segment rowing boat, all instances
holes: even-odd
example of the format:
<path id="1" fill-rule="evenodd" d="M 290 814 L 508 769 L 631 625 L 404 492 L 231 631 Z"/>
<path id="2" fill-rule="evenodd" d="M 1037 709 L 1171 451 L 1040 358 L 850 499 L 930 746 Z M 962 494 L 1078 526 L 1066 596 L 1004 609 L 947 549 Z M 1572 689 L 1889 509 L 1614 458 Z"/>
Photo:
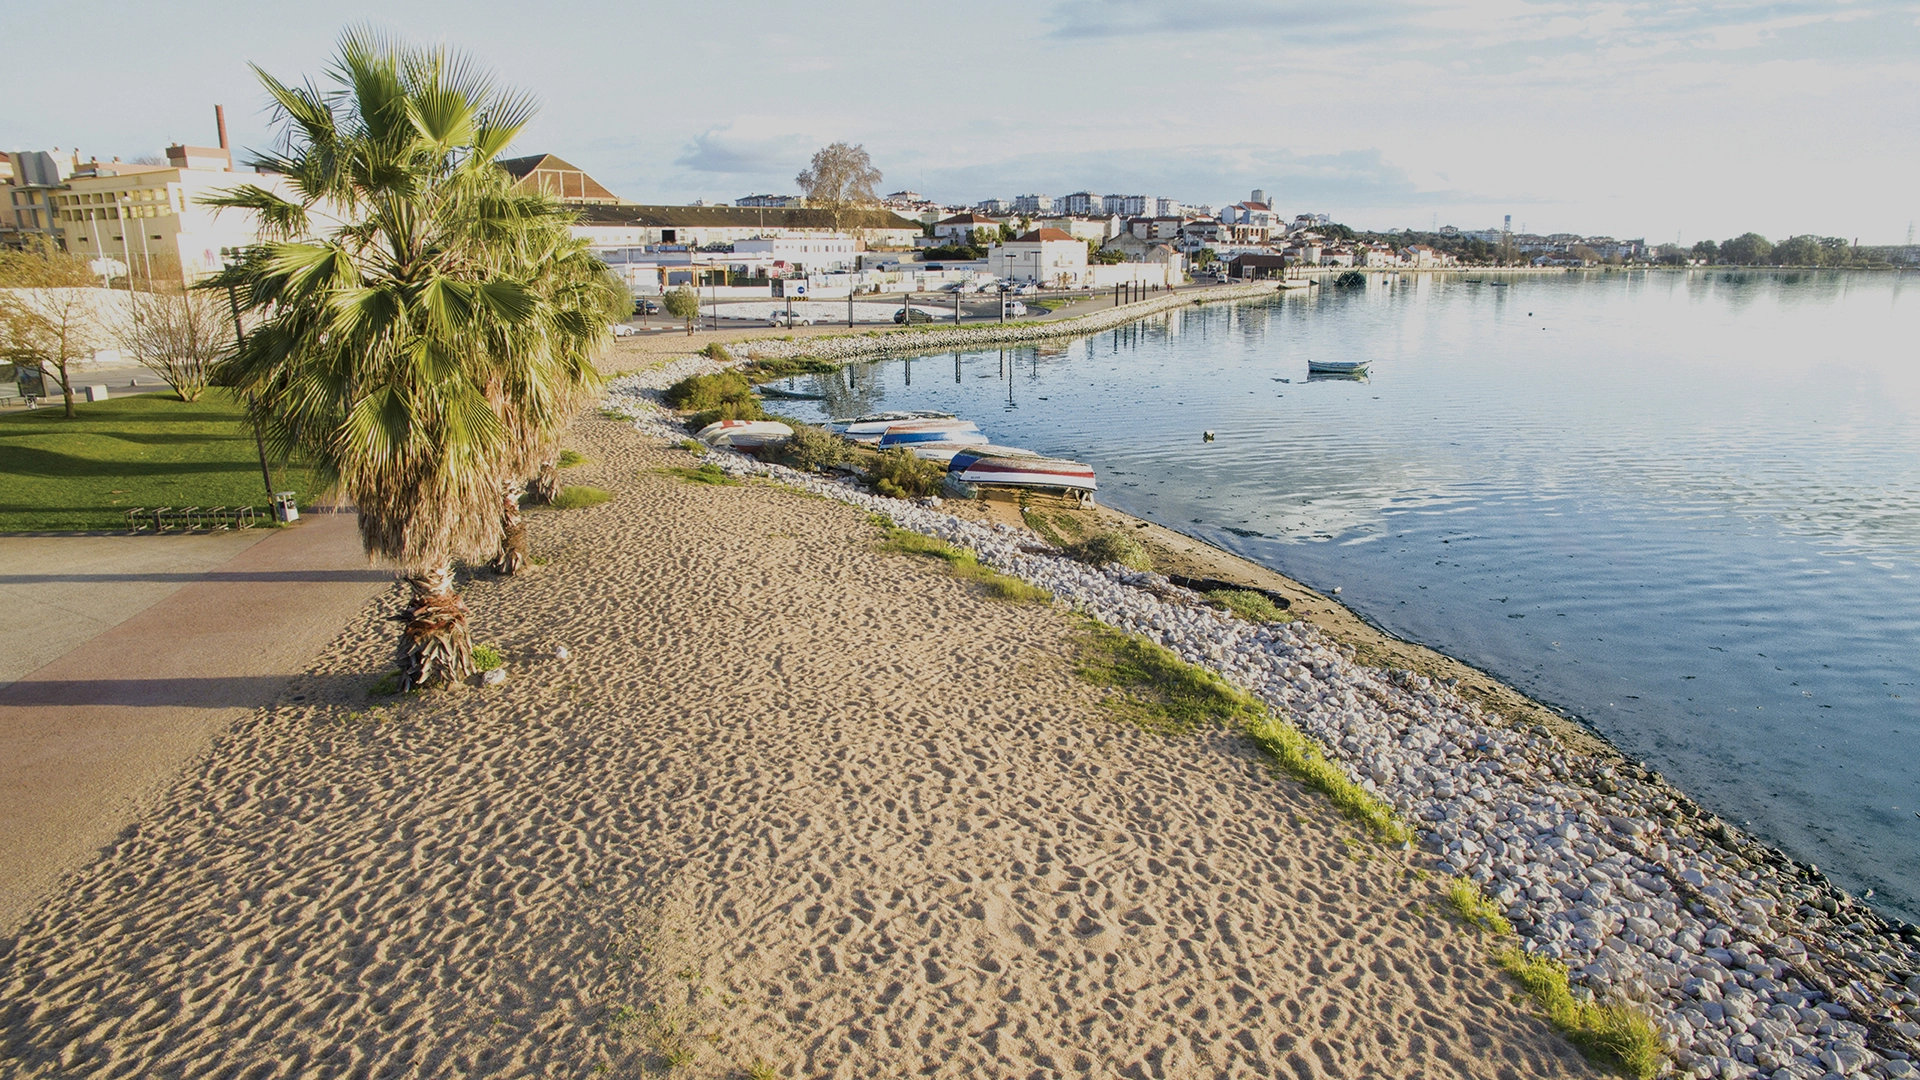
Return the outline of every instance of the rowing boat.
<path id="1" fill-rule="evenodd" d="M 951 439 L 937 442 L 914 443 L 907 447 L 915 456 L 948 464 L 957 453 L 968 452 L 985 456 L 1018 457 L 1039 457 L 1034 452 L 1023 449 L 986 444 L 983 435 L 979 444 Z"/>
<path id="2" fill-rule="evenodd" d="M 984 454 L 975 449 L 957 453 L 949 464 L 949 476 L 968 484 L 1062 489 L 1091 492 L 1097 490 L 1094 468 L 1086 464 L 1060 459 Z"/>
<path id="3" fill-rule="evenodd" d="M 857 441 L 873 441 L 892 424 L 919 420 L 954 419 L 951 413 L 927 411 L 901 411 L 871 414 L 855 418 L 835 419 L 830 422 L 840 434 Z"/>
<path id="4" fill-rule="evenodd" d="M 878 445 L 883 449 L 926 442 L 954 441 L 967 443 L 984 444 L 988 441 L 984 435 L 980 435 L 976 424 L 971 421 L 955 419 L 901 421 L 888 426 L 877 438 Z"/>
<path id="5" fill-rule="evenodd" d="M 754 449 L 785 442 L 793 436 L 793 429 L 786 424 L 772 421 L 720 420 L 703 427 L 695 437 L 711 446 L 744 449 Z"/>
<path id="6" fill-rule="evenodd" d="M 1364 374 L 1370 362 L 1366 360 L 1310 360 L 1308 362 L 1309 374 L 1336 375 L 1355 375 Z"/>

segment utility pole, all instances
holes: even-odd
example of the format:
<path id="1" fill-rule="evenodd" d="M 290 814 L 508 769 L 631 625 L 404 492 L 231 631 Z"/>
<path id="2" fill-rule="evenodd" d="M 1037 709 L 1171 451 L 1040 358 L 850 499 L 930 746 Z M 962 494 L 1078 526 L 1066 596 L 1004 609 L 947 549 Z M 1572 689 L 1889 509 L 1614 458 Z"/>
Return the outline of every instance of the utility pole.
<path id="1" fill-rule="evenodd" d="M 249 394 L 249 416 L 256 440 L 256 445 L 265 488 L 270 500 L 275 496 L 274 487 L 264 448 L 264 443 L 257 417 L 253 416 L 254 396 Z M 244 336 L 236 289 L 230 283 L 227 288 L 236 336 L 236 353 L 242 346 Z"/>

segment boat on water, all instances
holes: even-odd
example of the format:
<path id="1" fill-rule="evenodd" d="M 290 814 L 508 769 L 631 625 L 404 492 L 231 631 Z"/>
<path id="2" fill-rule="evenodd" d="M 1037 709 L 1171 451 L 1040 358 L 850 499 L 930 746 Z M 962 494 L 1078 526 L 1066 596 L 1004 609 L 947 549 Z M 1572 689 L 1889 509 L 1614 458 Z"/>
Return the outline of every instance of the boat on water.
<path id="1" fill-rule="evenodd" d="M 1094 470 L 1090 465 L 1072 461 L 1034 456 L 1010 456 L 985 454 L 976 449 L 958 452 L 948 464 L 949 477 L 973 485 L 1060 489 L 1076 492 L 1092 492 L 1098 489 Z"/>
<path id="2" fill-rule="evenodd" d="M 879 436 L 877 442 L 881 449 L 908 446 L 919 443 L 952 442 L 986 444 L 989 440 L 979 432 L 975 422 L 959 419 L 901 421 L 888 426 Z"/>
<path id="3" fill-rule="evenodd" d="M 1357 376 L 1365 374 L 1370 362 L 1366 360 L 1308 360 L 1309 375 Z"/>
<path id="4" fill-rule="evenodd" d="M 755 389 L 763 396 L 784 400 L 812 401 L 825 400 L 825 394 L 786 389 L 770 385 L 761 385 Z"/>
<path id="5" fill-rule="evenodd" d="M 899 411 L 878 413 L 852 418 L 842 418 L 829 421 L 835 430 L 846 437 L 858 440 L 871 441 L 875 439 L 893 424 L 907 421 L 953 419 L 954 415 L 946 412 L 930 411 Z"/>
<path id="6" fill-rule="evenodd" d="M 756 449 L 785 442 L 793 436 L 793 429 L 786 424 L 773 421 L 721 420 L 703 427 L 695 436 L 700 441 L 716 447 L 730 447 L 738 449 Z"/>
<path id="7" fill-rule="evenodd" d="M 984 436 L 983 443 L 979 443 L 951 440 L 910 444 L 907 448 L 917 457 L 947 464 L 959 453 L 968 452 L 984 455 L 1011 457 L 1040 457 L 1034 452 L 1026 449 L 1000 446 L 984 443 Z"/>

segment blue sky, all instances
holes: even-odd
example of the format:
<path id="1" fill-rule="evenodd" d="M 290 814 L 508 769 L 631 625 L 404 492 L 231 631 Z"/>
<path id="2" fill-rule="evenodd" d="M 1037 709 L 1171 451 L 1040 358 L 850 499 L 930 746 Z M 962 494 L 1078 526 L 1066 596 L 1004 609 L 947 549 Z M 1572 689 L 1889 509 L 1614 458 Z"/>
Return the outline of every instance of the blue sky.
<path id="1" fill-rule="evenodd" d="M 1778 238 L 1800 231 L 1900 243 L 1920 203 L 1920 2 L 1651 3 L 1405 0 L 1234 0 L 917 3 L 573 3 L 543 8 L 493 3 L 177 3 L 44 6 L 8 58 L 10 92 L 0 147 L 75 147 L 100 158 L 156 153 L 167 141 L 212 142 L 211 104 L 224 102 L 236 144 L 263 147 L 273 138 L 249 61 L 287 80 L 320 76 L 341 27 L 358 22 L 467 51 L 544 105 L 516 150 L 557 152 L 631 200 L 676 202 L 789 189 L 814 147 L 838 139 L 865 144 L 892 189 L 908 187 L 944 201 L 1088 189 L 1227 203 L 1264 186 L 1286 213 L 1325 212 L 1359 227 L 1489 226 L 1510 212 L 1517 227 L 1691 242 L 1754 229 Z"/>

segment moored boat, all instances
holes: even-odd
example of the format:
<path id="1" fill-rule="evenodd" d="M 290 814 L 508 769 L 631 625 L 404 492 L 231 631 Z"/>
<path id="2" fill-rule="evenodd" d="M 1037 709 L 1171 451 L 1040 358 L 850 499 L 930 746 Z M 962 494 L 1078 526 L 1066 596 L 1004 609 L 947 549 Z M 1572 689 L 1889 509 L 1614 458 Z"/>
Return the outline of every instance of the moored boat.
<path id="1" fill-rule="evenodd" d="M 977 449 L 957 453 L 949 464 L 949 476 L 967 484 L 1061 489 L 1088 492 L 1097 490 L 1095 471 L 1089 464 L 1041 457 L 998 456 L 980 453 Z"/>
<path id="2" fill-rule="evenodd" d="M 1364 374 L 1370 362 L 1366 360 L 1315 360 L 1309 359 L 1308 364 L 1309 374 L 1336 375 L 1357 375 Z"/>
<path id="3" fill-rule="evenodd" d="M 720 420 L 703 427 L 696 435 L 697 439 L 712 446 L 742 449 L 755 449 L 785 442 L 793 436 L 793 429 L 786 424 L 772 421 Z"/>

